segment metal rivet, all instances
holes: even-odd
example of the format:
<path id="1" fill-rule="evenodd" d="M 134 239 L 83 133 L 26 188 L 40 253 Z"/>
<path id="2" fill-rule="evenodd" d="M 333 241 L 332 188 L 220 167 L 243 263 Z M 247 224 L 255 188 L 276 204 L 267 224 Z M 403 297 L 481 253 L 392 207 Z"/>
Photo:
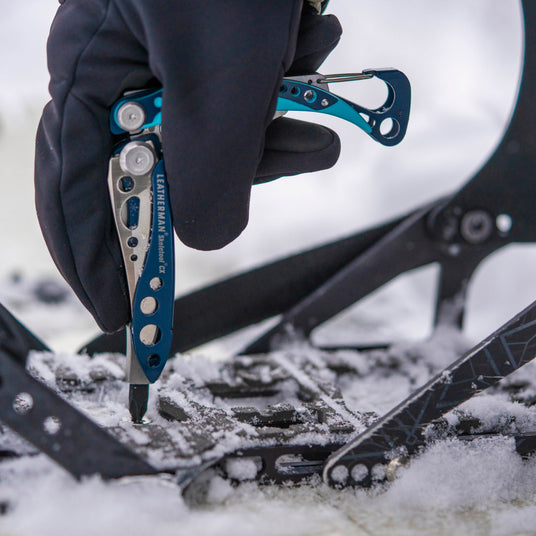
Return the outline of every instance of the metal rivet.
<path id="1" fill-rule="evenodd" d="M 304 100 L 307 102 L 311 102 L 315 100 L 316 96 L 315 92 L 311 90 L 307 90 L 304 94 Z"/>
<path id="2" fill-rule="evenodd" d="M 155 155 L 151 147 L 147 143 L 133 141 L 125 145 L 120 154 L 119 163 L 121 168 L 124 172 L 134 176 L 143 176 L 148 174 L 152 169 L 155 163 Z"/>
<path id="3" fill-rule="evenodd" d="M 144 125 L 146 117 L 144 108 L 136 102 L 131 101 L 123 104 L 118 109 L 116 114 L 117 122 L 120 127 L 128 132 L 136 132 Z"/>

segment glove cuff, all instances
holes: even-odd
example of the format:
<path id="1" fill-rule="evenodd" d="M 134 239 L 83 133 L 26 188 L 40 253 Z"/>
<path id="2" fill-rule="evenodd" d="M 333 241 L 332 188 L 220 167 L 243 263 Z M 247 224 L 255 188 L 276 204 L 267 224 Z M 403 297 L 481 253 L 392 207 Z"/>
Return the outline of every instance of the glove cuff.
<path id="1" fill-rule="evenodd" d="M 329 0 L 307 0 L 308 3 L 316 10 L 318 14 L 320 14 L 324 12 L 329 2 Z"/>

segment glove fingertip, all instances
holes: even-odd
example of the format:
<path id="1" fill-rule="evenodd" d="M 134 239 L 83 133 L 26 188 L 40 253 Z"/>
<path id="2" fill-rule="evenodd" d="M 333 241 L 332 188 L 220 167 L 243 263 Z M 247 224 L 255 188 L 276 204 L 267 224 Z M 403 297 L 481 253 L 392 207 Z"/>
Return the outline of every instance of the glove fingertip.
<path id="1" fill-rule="evenodd" d="M 225 221 L 217 221 L 204 219 L 197 222 L 182 222 L 175 225 L 175 230 L 181 242 L 187 246 L 197 250 L 206 251 L 218 250 L 224 247 L 234 240 L 240 235 L 247 225 L 247 217 L 233 222 Z"/>
<path id="2" fill-rule="evenodd" d="M 333 15 L 311 15 L 303 17 L 299 32 L 297 46 L 293 63 L 287 74 L 293 76 L 315 72 L 337 45 L 342 34 L 342 27 L 337 17 Z"/>
<path id="3" fill-rule="evenodd" d="M 330 168 L 336 163 L 339 157 L 341 148 L 340 138 L 337 133 L 325 126 L 288 118 L 281 118 L 274 121 L 268 129 L 264 154 L 256 173 L 255 184 L 266 182 L 285 176 L 290 176 L 310 172 L 314 172 Z"/>

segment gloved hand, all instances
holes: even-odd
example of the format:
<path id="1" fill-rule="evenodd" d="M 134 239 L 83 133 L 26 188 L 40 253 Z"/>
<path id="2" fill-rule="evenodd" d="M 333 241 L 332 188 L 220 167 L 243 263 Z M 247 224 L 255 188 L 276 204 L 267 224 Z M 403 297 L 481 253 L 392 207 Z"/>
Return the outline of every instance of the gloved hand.
<path id="1" fill-rule="evenodd" d="M 55 18 L 48 43 L 51 101 L 45 108 L 37 134 L 35 180 L 37 213 L 48 247 L 60 271 L 104 331 L 114 332 L 130 321 L 128 293 L 107 188 L 108 163 L 113 147 L 108 123 L 111 105 L 128 89 L 163 86 L 162 133 L 174 226 L 179 237 L 188 246 L 205 250 L 221 248 L 237 237 L 247 224 L 251 185 L 278 177 L 327 168 L 336 162 L 339 152 L 338 135 L 324 127 L 284 118 L 272 120 L 283 75 L 313 73 L 339 41 L 341 29 L 335 16 L 319 16 L 310 5 L 299 0 L 64 0 Z"/>

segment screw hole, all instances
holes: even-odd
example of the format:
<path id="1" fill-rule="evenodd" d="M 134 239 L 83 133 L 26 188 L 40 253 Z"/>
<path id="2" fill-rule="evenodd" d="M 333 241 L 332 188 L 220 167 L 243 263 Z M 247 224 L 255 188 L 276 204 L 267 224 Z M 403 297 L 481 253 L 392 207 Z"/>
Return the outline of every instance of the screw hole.
<path id="1" fill-rule="evenodd" d="M 119 190 L 125 193 L 127 193 L 131 191 L 134 187 L 134 181 L 131 177 L 127 176 L 123 177 L 119 180 Z"/>
<path id="2" fill-rule="evenodd" d="M 155 277 L 151 279 L 149 284 L 151 289 L 154 291 L 156 291 L 162 288 L 163 284 L 163 280 L 158 277 Z"/>
<path id="3" fill-rule="evenodd" d="M 15 412 L 20 415 L 25 415 L 29 413 L 34 406 L 34 402 L 33 398 L 30 394 L 25 392 L 21 392 L 15 396 L 13 402 L 12 407 Z"/>
<path id="4" fill-rule="evenodd" d="M 382 136 L 388 139 L 392 139 L 399 133 L 400 129 L 400 124 L 395 119 L 388 117 L 381 122 L 379 129 Z"/>
<path id="5" fill-rule="evenodd" d="M 368 475 L 369 471 L 366 465 L 362 464 L 357 464 L 352 468 L 351 472 L 351 476 L 354 481 L 354 482 L 359 483 L 363 481 Z"/>
<path id="6" fill-rule="evenodd" d="M 62 425 L 61 420 L 57 417 L 53 416 L 49 416 L 44 420 L 43 424 L 43 428 L 45 432 L 49 435 L 54 435 L 58 433 L 61 429 Z"/>
<path id="7" fill-rule="evenodd" d="M 143 327 L 140 331 L 139 337 L 141 342 L 146 346 L 153 346 L 157 344 L 160 340 L 161 336 L 161 331 L 156 325 L 152 324 L 148 324 Z"/>
<path id="8" fill-rule="evenodd" d="M 371 475 L 373 479 L 374 480 L 378 481 L 385 480 L 386 476 L 386 471 L 387 467 L 385 465 L 381 464 L 377 464 L 375 465 L 374 465 L 371 471 Z"/>
<path id="9" fill-rule="evenodd" d="M 140 201 L 138 197 L 135 196 L 128 198 L 121 208 L 121 212 L 120 213 L 122 222 L 127 229 L 133 230 L 137 228 L 139 223 Z"/>
<path id="10" fill-rule="evenodd" d="M 151 354 L 147 359 L 147 363 L 151 368 L 155 368 L 159 366 L 161 362 L 161 360 L 160 356 L 156 354 Z"/>
<path id="11" fill-rule="evenodd" d="M 156 299 L 150 296 L 144 297 L 140 304 L 140 309 L 142 313 L 146 315 L 150 315 L 154 313 L 157 309 L 158 303 Z"/>
<path id="12" fill-rule="evenodd" d="M 346 482 L 349 473 L 347 467 L 343 465 L 337 465 L 332 471 L 331 476 L 332 480 L 338 484 L 342 484 Z"/>

